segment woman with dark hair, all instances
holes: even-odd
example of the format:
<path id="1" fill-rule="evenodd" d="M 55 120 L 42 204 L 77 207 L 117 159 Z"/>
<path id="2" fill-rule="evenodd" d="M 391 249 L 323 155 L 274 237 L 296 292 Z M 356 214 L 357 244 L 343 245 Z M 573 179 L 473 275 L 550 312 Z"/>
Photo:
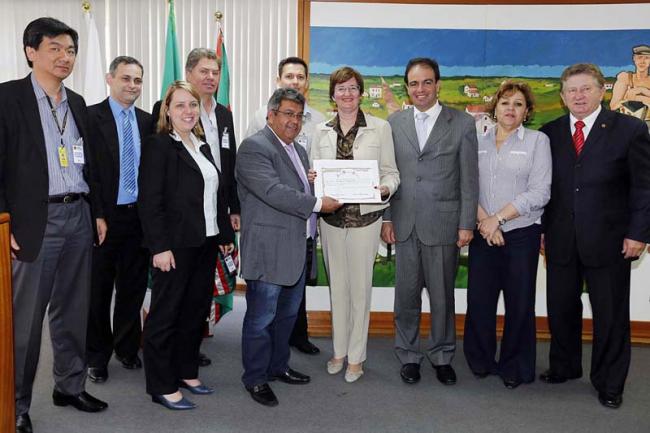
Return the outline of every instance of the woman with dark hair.
<path id="1" fill-rule="evenodd" d="M 550 197 L 551 171 L 551 156 L 548 136 L 540 132 L 523 127 L 535 108 L 532 92 L 528 84 L 506 81 L 498 89 L 491 102 L 489 109 L 497 125 L 479 136 L 479 198 L 477 231 L 469 247 L 468 289 L 464 341 L 464 352 L 469 366 L 478 378 L 497 373 L 509 389 L 534 381 L 536 352 L 535 305 L 535 288 L 541 236 L 540 218 Z M 499 359 L 495 361 L 496 349 L 496 312 L 499 295 L 502 290 L 505 303 L 505 322 Z"/>
<path id="2" fill-rule="evenodd" d="M 204 322 L 209 312 L 213 289 L 217 250 L 227 255 L 233 248 L 234 235 L 227 209 L 227 196 L 228 186 L 216 168 L 209 146 L 201 141 L 199 94 L 192 85 L 184 81 L 175 81 L 169 88 L 163 100 L 158 121 L 158 133 L 149 137 L 143 145 L 139 178 L 139 193 L 138 207 L 143 227 L 145 243 L 151 252 L 153 265 L 151 307 L 144 328 L 144 353 L 147 390 L 153 401 L 173 410 L 191 409 L 197 406 L 182 396 L 179 388 L 184 388 L 195 394 L 211 394 L 214 390 L 198 381 L 199 350 Z"/>
<path id="3" fill-rule="evenodd" d="M 362 365 L 366 358 L 366 352 L 372 284 L 373 267 L 378 249 L 383 210 L 388 206 L 388 199 L 396 191 L 399 184 L 399 174 L 396 166 L 391 128 L 388 122 L 365 113 L 360 109 L 361 99 L 364 89 L 363 79 L 357 71 L 349 67 L 343 67 L 333 72 L 330 77 L 329 94 L 337 109 L 337 114 L 332 120 L 318 124 L 311 146 L 310 159 L 338 159 L 377 160 L 380 178 L 378 187 L 383 201 L 378 204 L 345 204 L 334 213 L 323 215 L 319 224 L 324 257 L 330 285 L 334 355 L 327 363 L 327 370 L 331 375 L 341 371 L 346 357 L 348 362 L 345 379 L 349 383 L 359 379 L 363 373 Z"/>

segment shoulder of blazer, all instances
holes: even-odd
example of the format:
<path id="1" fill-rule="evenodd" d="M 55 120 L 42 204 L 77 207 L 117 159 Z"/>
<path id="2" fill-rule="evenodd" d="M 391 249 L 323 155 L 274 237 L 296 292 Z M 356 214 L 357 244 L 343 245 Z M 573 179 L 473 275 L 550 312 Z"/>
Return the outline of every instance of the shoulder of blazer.
<path id="1" fill-rule="evenodd" d="M 107 98 L 102 101 L 96 104 L 88 106 L 87 109 L 88 115 L 94 117 L 105 117 L 109 116 L 113 117 L 108 98 Z"/>
<path id="2" fill-rule="evenodd" d="M 366 125 L 367 126 L 359 128 L 362 129 L 369 130 L 384 127 L 388 122 L 384 120 L 364 112 L 364 116 L 366 120 Z"/>
<path id="3" fill-rule="evenodd" d="M 233 117 L 231 111 L 226 107 L 221 104 L 217 103 L 215 107 L 215 113 L 217 117 L 217 121 L 218 123 L 220 118 L 225 120 L 227 123 L 232 124 L 233 122 Z"/>

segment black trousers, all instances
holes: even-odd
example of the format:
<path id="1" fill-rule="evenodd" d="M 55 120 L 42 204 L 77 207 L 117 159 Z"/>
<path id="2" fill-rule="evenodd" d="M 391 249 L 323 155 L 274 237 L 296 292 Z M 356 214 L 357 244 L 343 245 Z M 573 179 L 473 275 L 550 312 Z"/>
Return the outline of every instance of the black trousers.
<path id="1" fill-rule="evenodd" d="M 141 321 L 140 314 L 147 287 L 149 253 L 142 245 L 142 231 L 136 207 L 117 207 L 114 211 L 105 241 L 102 245 L 93 248 L 90 308 L 86 343 L 87 359 L 89 367 L 106 367 L 114 350 L 117 355 L 124 358 L 132 358 L 136 356 L 140 347 L 141 333 Z M 115 302 L 113 314 L 113 327 L 111 331 L 110 310 L 114 286 L 115 288 Z"/>
<path id="2" fill-rule="evenodd" d="M 598 391 L 613 394 L 622 394 L 629 367 L 631 355 L 629 304 L 631 261 L 623 259 L 623 254 L 617 262 L 604 267 L 589 267 L 581 263 L 578 252 L 567 265 L 549 262 L 547 274 L 547 297 L 549 326 L 551 331 L 550 360 L 550 369 L 557 374 L 571 378 L 576 378 L 582 376 L 582 315 L 583 309 L 581 298 L 584 280 L 586 281 L 593 315 L 593 341 L 590 378 L 593 385 Z"/>
<path id="3" fill-rule="evenodd" d="M 143 352 L 145 364 L 146 387 L 149 394 L 169 394 L 178 391 L 178 384 L 181 379 L 194 379 L 198 377 L 198 358 L 204 323 L 209 311 L 213 293 L 214 277 L 218 248 L 216 237 L 209 237 L 200 247 L 172 249 L 177 267 L 166 273 L 154 268 L 152 276 L 151 305 L 144 328 L 144 345 Z"/>
<path id="4" fill-rule="evenodd" d="M 306 310 L 306 285 L 304 285 L 302 291 L 303 291 L 302 298 L 294 326 L 290 338 L 289 344 L 294 346 L 303 344 L 308 342 L 308 324 Z M 310 279 L 312 265 L 317 267 L 317 263 L 313 263 L 313 250 L 316 246 L 313 239 L 309 238 L 307 241 L 306 264 L 307 280 L 307 284 L 311 285 L 315 284 L 315 279 Z"/>
<path id="5" fill-rule="evenodd" d="M 491 246 L 476 231 L 469 248 L 469 269 L 468 274 L 467 309 L 464 338 L 464 353 L 471 370 L 476 373 L 486 373 L 497 374 L 505 379 L 514 380 L 526 383 L 534 381 L 536 354 L 535 302 L 536 275 L 538 266 L 541 230 L 539 224 L 529 226 L 504 233 L 505 245 L 501 247 Z M 505 323 L 498 362 L 495 360 L 496 352 L 496 313 L 499 294 L 503 290 L 505 309 Z"/>

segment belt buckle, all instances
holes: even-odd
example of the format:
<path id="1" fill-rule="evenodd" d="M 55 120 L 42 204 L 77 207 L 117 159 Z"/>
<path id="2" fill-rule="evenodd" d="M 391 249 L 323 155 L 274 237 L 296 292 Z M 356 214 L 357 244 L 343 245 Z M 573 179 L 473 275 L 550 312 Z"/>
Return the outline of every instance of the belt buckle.
<path id="1" fill-rule="evenodd" d="M 63 198 L 63 203 L 67 204 L 72 202 L 73 201 L 73 197 L 70 195 L 65 195 Z"/>

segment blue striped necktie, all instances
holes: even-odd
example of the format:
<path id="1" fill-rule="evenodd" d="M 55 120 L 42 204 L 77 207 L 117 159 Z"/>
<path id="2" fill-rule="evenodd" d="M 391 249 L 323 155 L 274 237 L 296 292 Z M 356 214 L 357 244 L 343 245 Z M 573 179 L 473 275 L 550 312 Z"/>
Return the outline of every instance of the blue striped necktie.
<path id="1" fill-rule="evenodd" d="M 123 186 L 126 192 L 132 195 L 136 195 L 136 184 L 135 149 L 133 133 L 130 118 L 130 112 L 126 110 L 122 110 L 122 116 L 123 146 L 121 160 L 121 170 L 123 174 Z"/>

